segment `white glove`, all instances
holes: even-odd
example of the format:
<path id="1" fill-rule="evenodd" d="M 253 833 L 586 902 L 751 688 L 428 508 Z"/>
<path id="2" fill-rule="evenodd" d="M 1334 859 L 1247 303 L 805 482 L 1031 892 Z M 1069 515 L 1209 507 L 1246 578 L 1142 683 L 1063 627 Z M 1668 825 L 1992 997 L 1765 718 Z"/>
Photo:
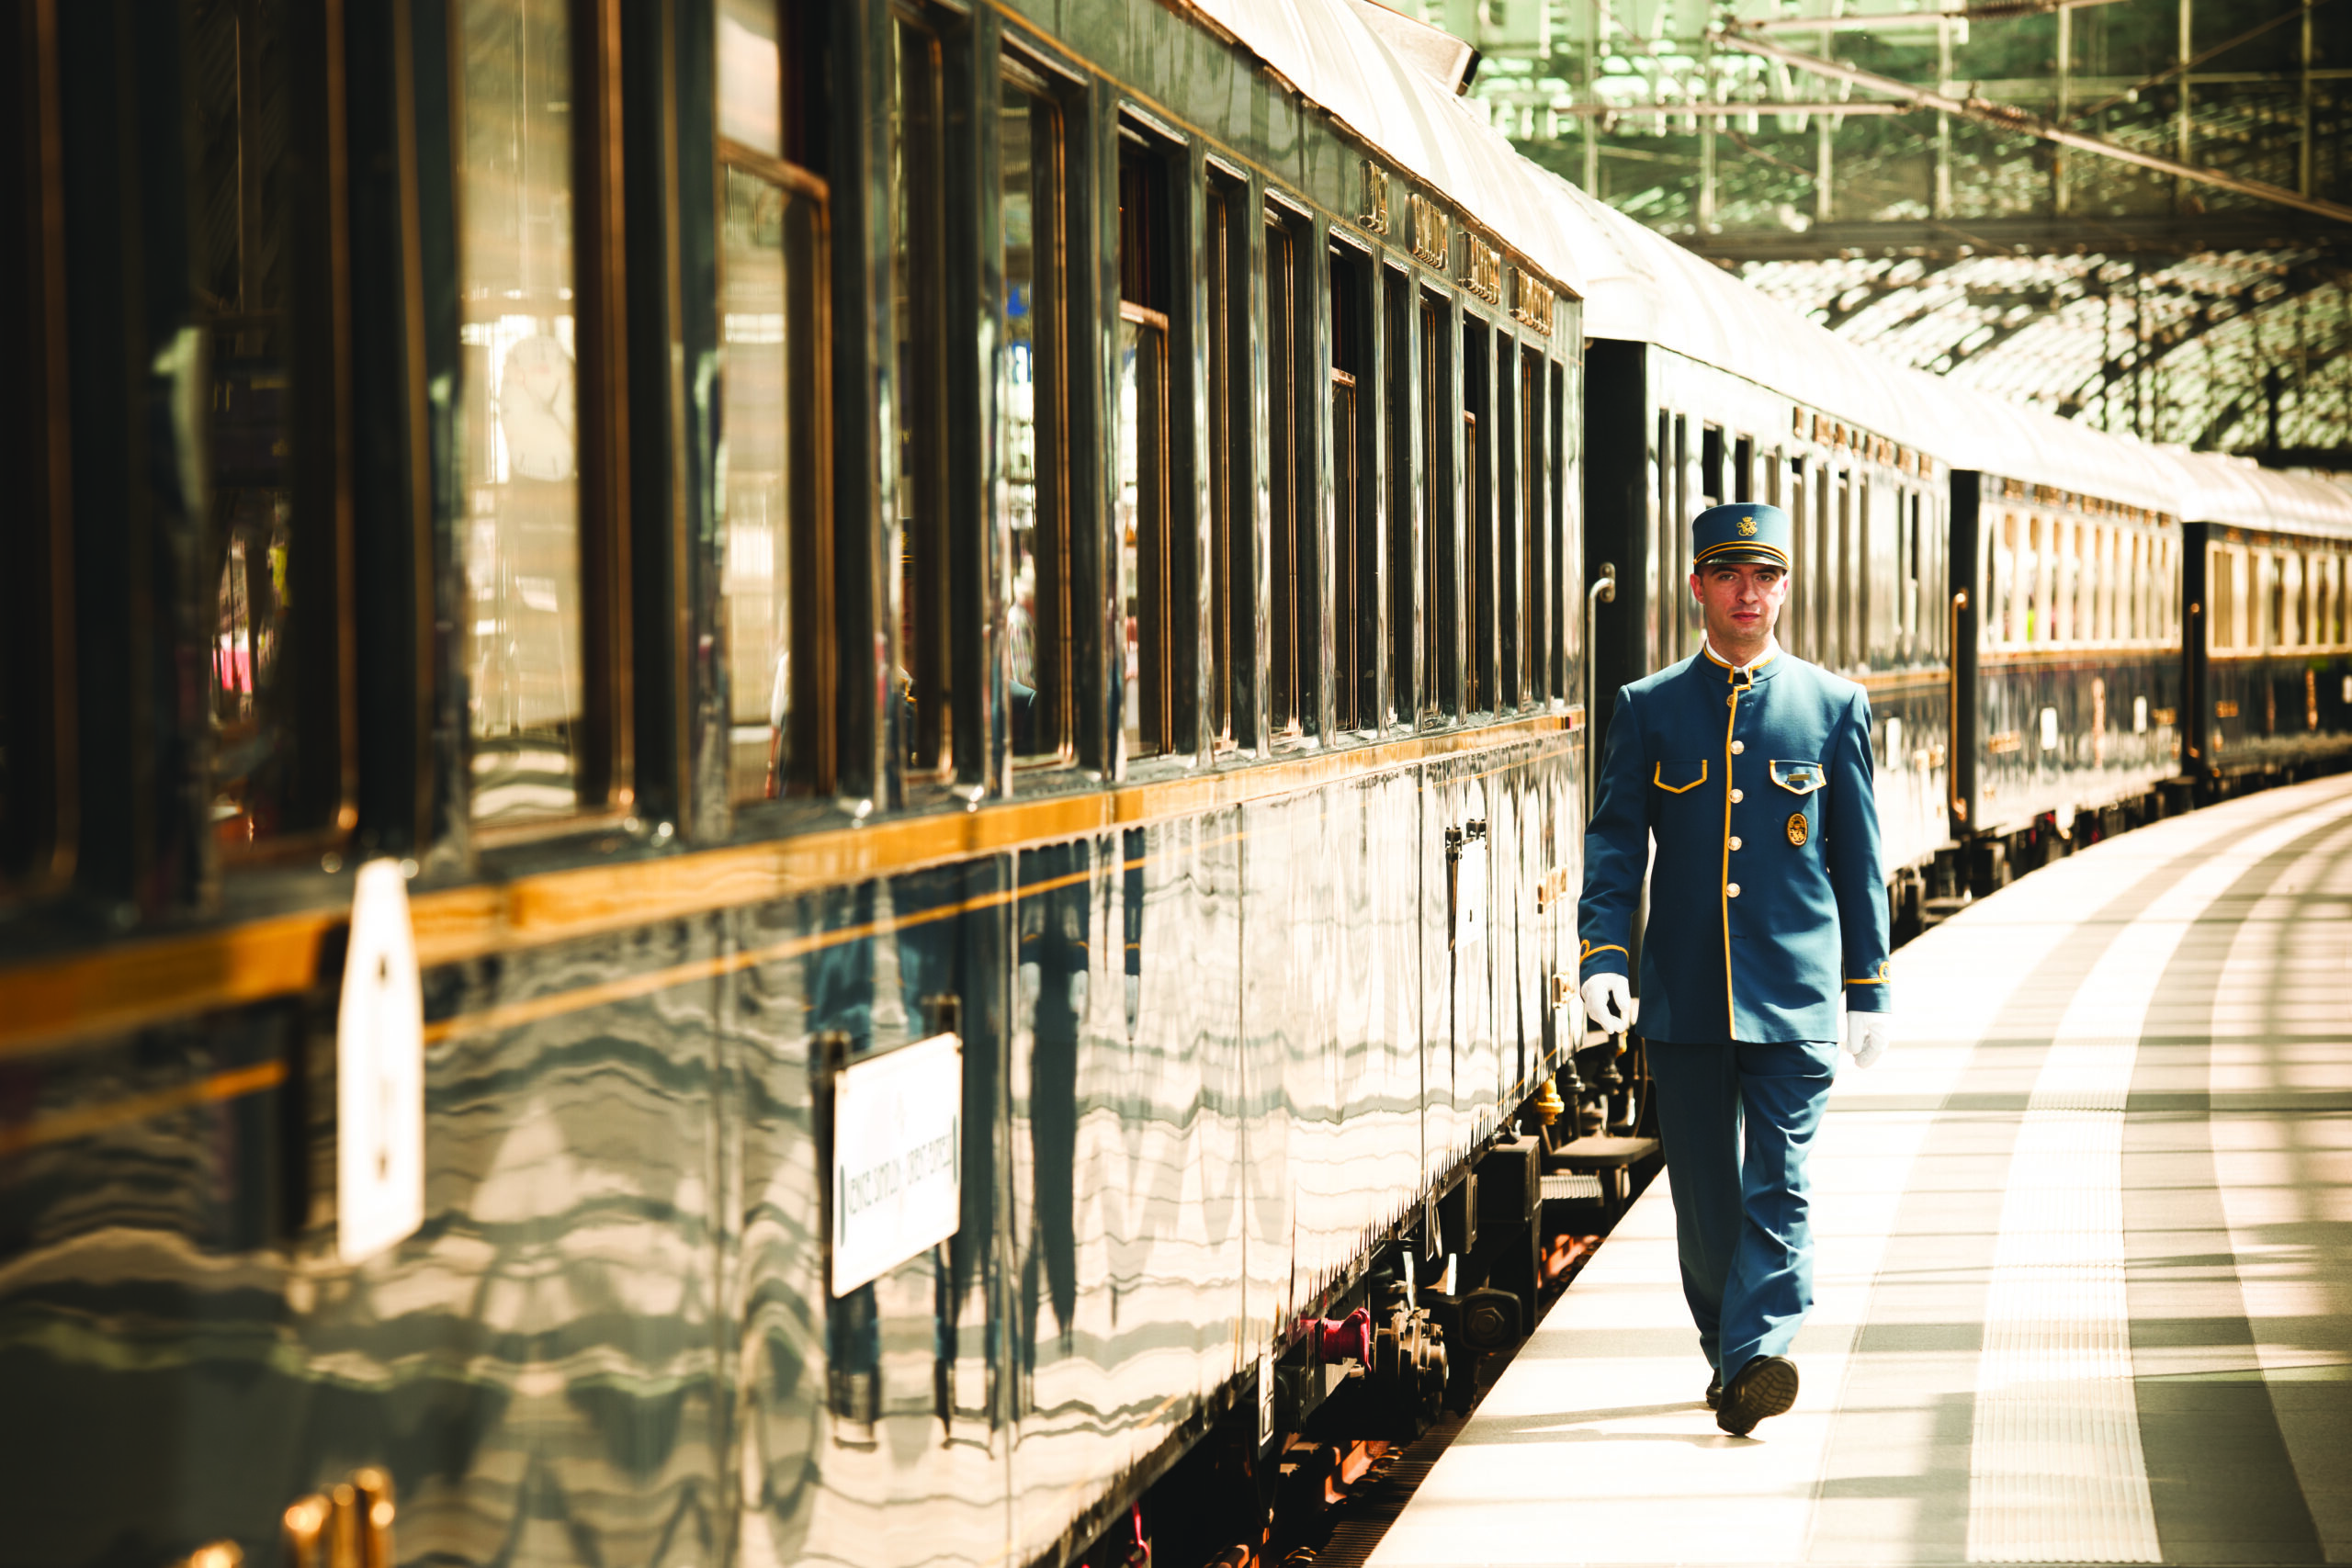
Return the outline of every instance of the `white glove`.
<path id="1" fill-rule="evenodd" d="M 1614 974 L 1600 974 L 1585 981 L 1579 989 L 1588 1019 L 1609 1034 L 1625 1033 L 1630 1029 L 1631 998 L 1629 983 L 1624 976 Z"/>
<path id="2" fill-rule="evenodd" d="M 1892 1034 L 1890 1015 L 1883 1011 L 1845 1013 L 1843 1020 L 1844 1044 L 1858 1068 L 1869 1068 L 1882 1055 L 1891 1043 Z"/>

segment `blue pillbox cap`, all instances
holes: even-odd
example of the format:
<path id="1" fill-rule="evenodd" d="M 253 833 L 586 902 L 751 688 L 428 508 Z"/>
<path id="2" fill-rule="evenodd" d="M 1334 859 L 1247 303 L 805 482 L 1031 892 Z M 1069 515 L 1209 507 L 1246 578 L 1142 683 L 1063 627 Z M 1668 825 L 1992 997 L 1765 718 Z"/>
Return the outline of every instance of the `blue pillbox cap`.
<path id="1" fill-rule="evenodd" d="M 1788 570 L 1792 565 L 1793 527 L 1789 514 L 1779 507 L 1756 502 L 1713 506 L 1701 513 L 1692 523 L 1692 559 L 1695 568 L 1716 564 L 1747 562 L 1772 564 Z"/>

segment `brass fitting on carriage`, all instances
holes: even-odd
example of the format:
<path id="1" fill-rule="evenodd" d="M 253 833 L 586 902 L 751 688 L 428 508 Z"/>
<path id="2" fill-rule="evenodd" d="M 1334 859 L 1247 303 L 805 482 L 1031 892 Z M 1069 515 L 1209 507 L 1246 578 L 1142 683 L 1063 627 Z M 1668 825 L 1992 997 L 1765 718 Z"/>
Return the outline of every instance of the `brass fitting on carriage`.
<path id="1" fill-rule="evenodd" d="M 396 1512 L 391 1477 L 382 1467 L 369 1466 L 352 1471 L 345 1483 L 296 1500 L 281 1515 L 282 1561 L 286 1568 L 394 1568 L 393 1525 Z M 171 1568 L 248 1568 L 244 1551 L 236 1541 L 225 1540 L 206 1544 L 173 1564 Z"/>
<path id="2" fill-rule="evenodd" d="M 304 1497 L 288 1506 L 282 1517 L 286 1568 L 392 1568 L 396 1560 L 393 1534 L 396 1508 L 391 1477 L 385 1468 L 370 1466 L 354 1470 L 345 1483 Z"/>

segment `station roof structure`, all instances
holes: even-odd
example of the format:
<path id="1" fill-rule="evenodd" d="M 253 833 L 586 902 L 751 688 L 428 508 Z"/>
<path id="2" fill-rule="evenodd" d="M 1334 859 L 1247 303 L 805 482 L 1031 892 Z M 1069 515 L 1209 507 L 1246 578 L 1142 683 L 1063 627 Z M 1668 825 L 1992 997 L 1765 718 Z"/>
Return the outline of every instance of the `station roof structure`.
<path id="1" fill-rule="evenodd" d="M 2148 439 L 2261 457 L 2266 463 L 2352 469 L 2352 0 L 1982 0 L 1939 8 L 1907 0 L 1396 0 L 1396 6 L 1478 50 L 1465 96 L 1521 150 L 1585 189 L 1851 339 L 1908 364 L 2044 411 Z"/>

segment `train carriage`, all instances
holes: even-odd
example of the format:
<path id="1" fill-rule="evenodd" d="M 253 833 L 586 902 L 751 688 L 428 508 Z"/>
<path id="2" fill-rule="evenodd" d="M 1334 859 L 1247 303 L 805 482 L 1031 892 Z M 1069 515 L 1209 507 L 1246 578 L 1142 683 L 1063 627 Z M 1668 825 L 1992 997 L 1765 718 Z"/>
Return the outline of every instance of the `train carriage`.
<path id="1" fill-rule="evenodd" d="M 2184 531 L 2183 771 L 2211 795 L 2333 769 L 2352 755 L 2352 636 L 2346 603 L 2352 528 L 2340 490 L 2313 478 L 2267 473 L 2222 459 L 2199 458 L 2193 472 L 2199 483 L 2193 521 Z"/>
<path id="2" fill-rule="evenodd" d="M 1364 1420 L 1409 1425 L 1445 1385 L 1436 1313 L 1486 1284 L 1533 1308 L 1532 1179 L 1511 1214 L 1469 1197 L 1483 1162 L 1530 1168 L 1514 1124 L 1576 1031 L 1557 970 L 1582 819 L 1578 288 L 1555 214 L 1526 165 L 1346 0 L 1097 8 L 572 0 L 172 0 L 115 7 L 11 6 L 12 120 L 9 361 L 42 367 L 6 438 L 38 522 L 7 608 L 20 684 L 5 752 L 7 964 L 0 977 L 0 1366 L 20 1412 L 0 1468 L 0 1562 L 164 1563 L 220 1542 L 260 1562 L 395 1521 L 400 1561 L 1060 1562 L 1209 1434 L 1257 1473 L 1323 1397 L 1321 1317 L 1377 1311 L 1384 1360 Z M 375 1256 L 348 1258 L 337 1005 L 362 863 L 400 867 L 423 980 L 422 1225 Z M 851 1072 L 950 1035 L 954 1235 L 870 1268 L 843 1261 L 877 1179 L 840 1166 Z"/>
<path id="3" fill-rule="evenodd" d="M 2352 745 L 2344 491 L 2098 435 L 1871 361 L 1532 166 L 1458 101 L 1465 50 L 1364 0 L 795 6 L 777 0 L 11 0 L 0 288 L 22 525 L 0 612 L 16 680 L 0 727 L 0 1375 L 24 1412 L 0 1450 L 0 1565 L 247 1561 L 1039 1562 L 1126 1559 L 1145 1531 L 1176 1562 L 1264 1540 L 1271 1498 L 1324 1499 L 1331 1435 L 1409 1433 L 1530 1320 L 1542 1289 L 1554 1086 L 1609 1120 L 1577 1073 L 1572 919 L 1590 757 L 1616 686 L 1694 650 L 1685 525 L 1713 499 L 1775 501 L 1800 522 L 1789 646 L 1868 686 L 1897 925 L 2157 800 L 2339 763 Z M 368 1057 L 338 1010 L 396 968 L 362 878 L 401 888 L 422 1011 L 418 1214 L 364 1245 Z M 867 1221 L 916 1171 L 952 1192 L 919 1243 Z M 914 1148 L 859 1165 L 853 1143 L 922 1124 Z"/>
<path id="4" fill-rule="evenodd" d="M 2252 780 L 2339 765 L 2346 750 L 2336 557 L 2352 492 L 2322 479 L 2108 435 L 1884 363 L 1755 298 L 1720 270 L 1556 181 L 1559 197 L 1588 213 L 1578 261 L 1588 280 L 1588 576 L 1615 568 L 1614 602 L 1594 611 L 1595 678 L 1602 693 L 1696 650 L 1685 521 L 1715 501 L 1765 500 L 1791 510 L 1798 539 L 1793 590 L 1779 635 L 1792 651 L 1861 682 L 1873 699 L 1878 792 L 1897 937 L 2085 838 L 2109 833 Z M 2184 640 L 2184 619 L 2209 597 L 2227 613 Z"/>

